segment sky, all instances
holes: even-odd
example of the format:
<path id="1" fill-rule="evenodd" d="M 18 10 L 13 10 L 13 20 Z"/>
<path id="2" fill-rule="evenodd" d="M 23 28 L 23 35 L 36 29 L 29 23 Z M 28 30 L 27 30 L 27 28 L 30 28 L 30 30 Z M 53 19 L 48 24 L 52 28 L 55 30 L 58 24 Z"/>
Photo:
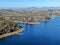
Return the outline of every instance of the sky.
<path id="1" fill-rule="evenodd" d="M 60 7 L 60 0 L 0 0 L 0 8 L 5 8 L 6 7 L 10 8 L 17 7 L 15 8 L 19 7 L 17 8 L 22 7 Z"/>

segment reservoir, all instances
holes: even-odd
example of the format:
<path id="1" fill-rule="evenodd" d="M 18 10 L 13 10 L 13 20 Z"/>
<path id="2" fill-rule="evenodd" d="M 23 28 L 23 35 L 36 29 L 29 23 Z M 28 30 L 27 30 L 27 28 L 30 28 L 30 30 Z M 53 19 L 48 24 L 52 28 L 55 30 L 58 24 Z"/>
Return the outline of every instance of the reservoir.
<path id="1" fill-rule="evenodd" d="M 17 23 L 22 26 L 23 26 L 24 30 L 23 32 L 12 36 L 6 37 L 8 38 L 0 39 L 0 45 L 60 45 L 60 17 L 53 17 L 55 18 L 49 21 L 43 22 L 43 21 L 39 23 L 41 24 L 27 24 Z"/>

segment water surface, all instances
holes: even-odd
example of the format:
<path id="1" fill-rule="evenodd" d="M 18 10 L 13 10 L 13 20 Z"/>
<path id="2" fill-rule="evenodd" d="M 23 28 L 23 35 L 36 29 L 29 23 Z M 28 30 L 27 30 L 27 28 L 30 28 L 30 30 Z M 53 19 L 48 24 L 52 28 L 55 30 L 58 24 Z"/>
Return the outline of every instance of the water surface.
<path id="1" fill-rule="evenodd" d="M 24 24 L 18 23 L 20 25 L 24 27 L 24 31 L 22 33 L 15 35 L 2 39 L 0 39 L 0 45 L 60 45 L 60 17 L 55 17 L 54 19 L 47 22 L 41 22 L 40 24 L 32 25 L 28 24 Z"/>

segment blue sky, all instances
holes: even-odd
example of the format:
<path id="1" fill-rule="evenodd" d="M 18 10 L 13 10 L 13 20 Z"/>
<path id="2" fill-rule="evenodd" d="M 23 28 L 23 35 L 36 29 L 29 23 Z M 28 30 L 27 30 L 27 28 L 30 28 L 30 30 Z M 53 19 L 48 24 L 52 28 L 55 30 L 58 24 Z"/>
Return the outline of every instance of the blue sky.
<path id="1" fill-rule="evenodd" d="M 60 6 L 60 0 L 0 0 L 0 8 L 11 7 L 56 7 Z"/>

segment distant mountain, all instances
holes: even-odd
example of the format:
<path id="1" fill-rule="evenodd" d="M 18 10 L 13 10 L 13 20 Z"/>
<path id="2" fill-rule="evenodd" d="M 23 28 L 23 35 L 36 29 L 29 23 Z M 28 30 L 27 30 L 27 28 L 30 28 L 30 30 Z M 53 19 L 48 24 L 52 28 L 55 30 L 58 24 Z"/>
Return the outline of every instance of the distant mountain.
<path id="1" fill-rule="evenodd" d="M 28 7 L 26 8 L 9 8 L 1 9 L 0 7 L 0 11 L 2 10 L 9 11 L 13 11 L 11 12 L 15 11 L 18 12 L 29 11 L 33 11 L 44 10 L 60 10 L 60 7 L 39 7 L 41 8 L 35 7 Z"/>
<path id="2" fill-rule="evenodd" d="M 17 8 L 12 10 L 19 11 L 30 11 L 41 10 L 50 10 L 48 9 L 53 10 L 60 10 L 60 7 L 39 7 L 41 8 L 35 7 L 30 7 L 26 8 Z"/>

